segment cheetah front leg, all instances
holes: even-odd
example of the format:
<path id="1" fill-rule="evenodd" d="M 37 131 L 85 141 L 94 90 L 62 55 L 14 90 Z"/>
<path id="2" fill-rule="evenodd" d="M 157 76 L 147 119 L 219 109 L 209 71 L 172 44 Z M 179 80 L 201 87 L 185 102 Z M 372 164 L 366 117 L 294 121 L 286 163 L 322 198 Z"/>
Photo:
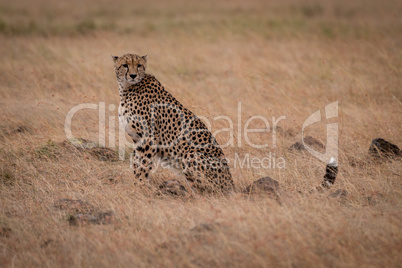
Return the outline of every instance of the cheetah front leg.
<path id="1" fill-rule="evenodd" d="M 139 180 L 139 185 L 145 185 L 143 184 L 149 185 L 149 174 L 152 169 L 152 159 L 154 158 L 156 151 L 153 141 L 150 139 L 141 139 L 136 145 L 133 153 L 132 162 L 132 169 L 133 167 L 135 177 Z"/>

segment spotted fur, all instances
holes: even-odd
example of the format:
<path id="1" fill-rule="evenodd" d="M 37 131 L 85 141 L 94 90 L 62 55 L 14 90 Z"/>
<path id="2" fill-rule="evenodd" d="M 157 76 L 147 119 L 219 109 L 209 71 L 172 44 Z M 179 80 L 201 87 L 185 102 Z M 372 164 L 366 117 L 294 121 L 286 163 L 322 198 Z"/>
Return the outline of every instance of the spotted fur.
<path id="1" fill-rule="evenodd" d="M 215 139 L 203 122 L 169 93 L 154 76 L 145 73 L 147 61 L 147 56 L 140 56 L 133 54 L 126 54 L 120 57 L 113 56 L 114 67 L 119 85 L 119 92 L 121 100 L 119 108 L 119 120 L 135 143 L 135 147 L 133 155 L 134 171 L 135 177 L 141 181 L 148 178 L 153 167 L 152 163 L 155 159 L 159 158 L 170 163 L 184 174 L 188 182 L 196 189 L 202 192 L 229 192 L 234 190 L 234 184 L 223 152 Z"/>

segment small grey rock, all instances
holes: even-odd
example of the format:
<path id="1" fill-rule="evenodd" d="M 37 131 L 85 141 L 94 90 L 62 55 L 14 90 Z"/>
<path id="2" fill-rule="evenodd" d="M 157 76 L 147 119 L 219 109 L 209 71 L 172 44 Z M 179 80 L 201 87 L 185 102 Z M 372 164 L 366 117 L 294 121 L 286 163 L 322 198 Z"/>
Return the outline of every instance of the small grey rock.
<path id="1" fill-rule="evenodd" d="M 89 213 L 79 213 L 74 215 L 70 215 L 68 219 L 70 225 L 75 226 L 79 225 L 94 224 L 100 225 L 101 224 L 109 224 L 113 221 L 112 220 L 113 213 L 110 211 L 107 212 L 98 212 L 93 214 Z"/>
<path id="2" fill-rule="evenodd" d="M 257 180 L 250 185 L 246 187 L 246 189 L 242 193 L 248 196 L 258 194 L 256 195 L 260 195 L 262 194 L 274 199 L 280 203 L 281 205 L 281 199 L 278 193 L 279 189 L 279 182 L 269 177 L 264 177 L 258 180 Z"/>
<path id="3" fill-rule="evenodd" d="M 248 193 L 253 192 L 251 191 L 273 192 L 277 192 L 275 191 L 279 190 L 279 182 L 269 177 L 264 177 L 260 179 L 255 181 L 250 185 L 246 188 L 245 192 Z"/>
<path id="4" fill-rule="evenodd" d="M 381 138 L 375 138 L 377 139 L 373 139 L 369 148 L 369 154 L 374 157 L 377 158 L 391 158 L 402 155 L 400 149 L 395 145 L 390 142 L 385 140 Z"/>
<path id="5" fill-rule="evenodd" d="M 297 142 L 290 146 L 289 150 L 301 151 L 306 150 L 304 145 L 303 142 L 308 145 L 316 148 L 317 149 L 321 149 L 325 148 L 324 144 L 315 138 L 311 136 L 305 136 L 301 142 Z"/>
<path id="6" fill-rule="evenodd" d="M 101 161 L 105 161 L 114 162 L 119 161 L 119 157 L 117 152 L 109 148 L 101 146 L 98 144 L 89 140 L 84 139 L 80 138 L 73 138 L 75 139 L 67 140 L 64 141 L 59 145 L 66 148 L 74 148 L 83 153 L 87 153 L 93 157 Z"/>
<path id="7" fill-rule="evenodd" d="M 188 192 L 184 186 L 177 180 L 172 180 L 168 181 L 164 181 L 159 187 L 158 192 L 157 190 L 157 195 L 164 195 L 181 196 L 181 197 L 189 195 L 188 194 Z"/>
<path id="8" fill-rule="evenodd" d="M 219 223 L 204 223 L 196 226 L 191 229 L 190 232 L 195 233 L 207 232 L 211 232 L 216 231 L 217 227 L 221 226 L 220 225 Z"/>
<path id="9" fill-rule="evenodd" d="M 299 142 L 295 142 L 297 143 L 292 144 L 289 149 L 290 150 L 300 151 L 305 150 L 305 148 L 303 144 Z"/>

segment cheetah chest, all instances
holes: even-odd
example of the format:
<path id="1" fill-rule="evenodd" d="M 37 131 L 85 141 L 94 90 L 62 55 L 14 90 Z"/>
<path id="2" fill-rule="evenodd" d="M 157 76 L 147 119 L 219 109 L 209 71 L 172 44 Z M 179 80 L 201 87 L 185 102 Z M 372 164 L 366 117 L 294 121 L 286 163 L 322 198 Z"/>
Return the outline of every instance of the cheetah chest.
<path id="1" fill-rule="evenodd" d="M 132 126 L 132 124 L 129 111 L 120 103 L 118 112 L 119 114 L 119 123 L 122 128 L 126 131 L 128 135 L 132 138 L 134 142 L 138 142 L 140 139 L 140 137 L 136 131 Z"/>

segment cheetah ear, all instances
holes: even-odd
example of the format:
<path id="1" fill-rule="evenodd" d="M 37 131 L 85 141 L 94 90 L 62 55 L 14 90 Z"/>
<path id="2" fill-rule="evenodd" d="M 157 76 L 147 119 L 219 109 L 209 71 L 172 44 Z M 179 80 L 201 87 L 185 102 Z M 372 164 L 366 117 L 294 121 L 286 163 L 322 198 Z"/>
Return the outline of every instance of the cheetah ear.
<path id="1" fill-rule="evenodd" d="M 145 62 L 147 62 L 148 56 L 146 55 L 141 57 Z"/>
<path id="2" fill-rule="evenodd" d="M 117 61 L 119 57 L 117 56 L 112 56 L 114 55 L 111 56 L 114 63 L 116 63 L 116 61 Z"/>

